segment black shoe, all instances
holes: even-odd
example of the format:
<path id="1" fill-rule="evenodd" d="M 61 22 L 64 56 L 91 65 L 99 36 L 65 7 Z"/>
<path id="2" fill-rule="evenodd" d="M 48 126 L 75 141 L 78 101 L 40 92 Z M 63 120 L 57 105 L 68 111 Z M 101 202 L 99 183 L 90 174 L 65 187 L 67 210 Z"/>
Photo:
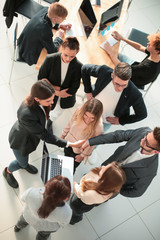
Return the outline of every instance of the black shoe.
<path id="1" fill-rule="evenodd" d="M 47 129 L 49 133 L 53 135 L 52 122 L 50 119 L 48 119 L 47 124 Z"/>
<path id="2" fill-rule="evenodd" d="M 74 220 L 73 219 L 75 218 L 72 217 L 69 224 L 72 225 L 73 225 L 79 222 L 84 218 L 82 217 L 80 217 Z"/>
<path id="3" fill-rule="evenodd" d="M 72 225 L 77 224 L 71 220 L 69 224 Z"/>
<path id="4" fill-rule="evenodd" d="M 18 231 L 22 230 L 15 225 L 14 230 L 16 232 L 20 232 Z"/>
<path id="5" fill-rule="evenodd" d="M 29 163 L 25 169 L 24 167 L 25 170 L 32 174 L 36 174 L 38 171 L 38 169 L 32 165 L 30 164 Z"/>
<path id="6" fill-rule="evenodd" d="M 6 167 L 3 171 L 3 175 L 7 181 L 10 186 L 14 188 L 18 188 L 18 186 L 19 186 L 17 181 L 14 177 L 12 173 L 8 173 L 6 170 L 8 169 Z"/>

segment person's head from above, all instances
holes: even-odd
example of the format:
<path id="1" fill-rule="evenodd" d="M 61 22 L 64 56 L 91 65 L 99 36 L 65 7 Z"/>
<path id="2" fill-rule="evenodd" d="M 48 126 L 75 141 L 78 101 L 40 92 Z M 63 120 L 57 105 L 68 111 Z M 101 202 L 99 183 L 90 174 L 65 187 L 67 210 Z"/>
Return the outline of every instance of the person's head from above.
<path id="1" fill-rule="evenodd" d="M 132 75 L 132 71 L 131 66 L 127 63 L 121 62 L 117 64 L 114 69 L 112 75 L 111 73 L 112 81 L 113 85 L 116 92 L 122 92 L 128 85 L 130 79 Z"/>
<path id="2" fill-rule="evenodd" d="M 61 4 L 56 2 L 57 3 L 52 3 L 49 8 L 48 11 L 48 16 L 52 23 L 53 24 L 59 24 L 63 22 L 66 18 L 68 14 L 68 12 L 66 8 Z"/>
<path id="3" fill-rule="evenodd" d="M 79 47 L 79 42 L 76 37 L 69 37 L 65 38 L 63 42 L 60 46 L 59 50 L 61 53 L 61 58 L 64 63 L 70 63 L 76 56 L 76 55 L 79 51 L 80 45 Z"/>
<path id="4" fill-rule="evenodd" d="M 153 34 L 152 34 L 147 37 L 149 41 L 147 45 L 147 49 L 150 53 L 154 53 L 158 55 L 160 55 L 160 32 L 157 33 Z"/>
<path id="5" fill-rule="evenodd" d="M 90 190 L 88 189 L 96 190 L 98 193 L 103 194 L 108 194 L 112 193 L 114 194 L 119 193 L 122 187 L 126 180 L 126 176 L 124 171 L 123 170 L 118 164 L 119 163 L 115 162 L 115 161 L 105 166 L 100 166 L 102 167 L 92 169 L 91 171 L 96 174 L 100 176 L 99 177 L 98 183 L 95 184 L 95 183 L 84 179 L 83 184 L 83 191 Z"/>
<path id="6" fill-rule="evenodd" d="M 52 86 L 44 79 L 42 79 L 33 84 L 32 88 L 31 89 L 30 94 L 26 97 L 25 101 L 28 106 L 30 107 L 34 106 L 38 104 L 39 105 L 43 105 L 41 106 L 47 107 L 51 106 L 53 104 L 53 100 L 55 95 L 54 92 L 55 92 Z"/>
<path id="7" fill-rule="evenodd" d="M 103 112 L 103 104 L 98 99 L 92 98 L 84 103 L 81 108 L 80 108 L 75 116 L 76 124 L 78 125 L 82 120 L 86 125 L 86 127 L 83 132 L 86 138 L 89 138 L 94 136 L 95 132 L 95 130 L 97 126 L 98 125 Z"/>
<path id="8" fill-rule="evenodd" d="M 141 153 L 148 155 L 157 154 L 160 152 L 160 127 L 155 127 L 153 131 L 152 132 L 148 132 L 146 135 L 141 141 L 140 145 L 141 149 Z"/>
<path id="9" fill-rule="evenodd" d="M 51 212 L 57 207 L 63 206 L 65 201 L 66 201 L 69 199 L 71 192 L 71 185 L 69 179 L 60 175 L 58 175 L 48 181 L 45 185 L 45 190 L 43 196 L 43 200 L 41 206 L 38 210 L 37 212 L 40 218 L 44 218 L 48 217 Z"/>

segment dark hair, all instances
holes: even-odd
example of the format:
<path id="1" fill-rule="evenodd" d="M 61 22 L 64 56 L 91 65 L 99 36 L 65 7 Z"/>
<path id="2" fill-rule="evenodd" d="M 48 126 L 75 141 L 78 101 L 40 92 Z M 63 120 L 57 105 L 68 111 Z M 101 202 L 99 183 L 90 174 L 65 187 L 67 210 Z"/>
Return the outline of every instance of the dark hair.
<path id="1" fill-rule="evenodd" d="M 159 152 L 160 150 L 160 127 L 155 127 L 153 131 L 153 135 L 155 139 L 157 142 L 157 146 L 155 147 Z"/>
<path id="2" fill-rule="evenodd" d="M 112 193 L 114 194 L 120 192 L 121 189 L 126 180 L 126 176 L 124 171 L 123 170 L 118 164 L 118 163 L 114 161 L 114 162 L 111 163 L 98 181 L 99 182 L 95 182 L 82 180 L 83 184 L 82 185 L 82 190 L 85 191 L 90 190 L 94 190 L 100 194 L 105 195 Z M 101 169 L 101 167 L 99 168 L 95 168 L 91 170 L 94 173 L 98 175 Z"/>
<path id="3" fill-rule="evenodd" d="M 121 63 L 117 64 L 113 71 L 114 76 L 116 76 L 123 80 L 124 81 L 129 80 L 131 78 L 132 74 L 132 69 L 130 65 L 128 63 L 120 62 Z"/>
<path id="4" fill-rule="evenodd" d="M 52 86 L 44 79 L 40 80 L 33 84 L 33 85 L 31 89 L 30 93 L 25 99 L 25 104 L 29 107 L 33 107 L 38 105 L 38 103 L 39 102 L 35 101 L 35 97 L 41 100 L 44 100 L 50 98 L 54 93 L 55 92 Z M 48 119 L 49 115 L 50 107 L 44 107 Z"/>
<path id="5" fill-rule="evenodd" d="M 77 38 L 75 37 L 69 37 L 65 38 L 63 42 L 60 46 L 60 48 L 63 47 L 61 48 L 66 48 L 67 47 L 71 50 L 77 50 L 78 53 L 79 49 L 79 42 Z"/>
<path id="6" fill-rule="evenodd" d="M 69 179 L 60 175 L 57 175 L 57 176 L 49 180 L 45 185 L 45 191 L 43 196 L 43 200 L 41 205 L 37 212 L 40 218 L 44 218 L 48 217 L 51 212 L 57 207 L 61 205 L 64 200 L 70 197 L 71 191 L 71 185 Z"/>

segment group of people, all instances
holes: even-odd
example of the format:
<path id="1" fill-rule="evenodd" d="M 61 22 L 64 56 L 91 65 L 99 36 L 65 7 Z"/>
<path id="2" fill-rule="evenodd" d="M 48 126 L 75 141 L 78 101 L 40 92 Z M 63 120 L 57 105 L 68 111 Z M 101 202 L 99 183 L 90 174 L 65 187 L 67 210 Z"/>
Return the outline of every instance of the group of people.
<path id="1" fill-rule="evenodd" d="M 64 148 L 64 155 L 74 157 L 74 172 L 82 161 L 87 162 L 96 145 L 126 142 L 124 146 L 119 147 L 112 156 L 104 162 L 83 176 L 79 183 L 73 182 L 73 193 L 71 197 L 71 186 L 68 179 L 59 175 L 48 181 L 43 188 L 36 188 L 32 187 L 23 194 L 22 199 L 25 203 L 25 207 L 14 229 L 16 233 L 29 224 L 35 228 L 37 232 L 36 240 L 47 239 L 52 232 L 56 232 L 59 228 L 69 223 L 73 225 L 83 219 L 83 213 L 87 212 L 111 198 L 116 197 L 119 193 L 127 197 L 139 197 L 144 193 L 157 173 L 158 163 L 158 155 L 160 151 L 160 127 L 156 127 L 153 131 L 147 127 L 131 130 L 118 130 L 114 132 L 106 133 L 112 125 L 123 125 L 132 123 L 142 120 L 147 117 L 147 110 L 142 95 L 135 85 L 143 85 L 155 79 L 160 70 L 160 33 L 149 36 L 149 43 L 146 49 L 142 46 L 125 39 L 117 32 L 113 33 L 116 39 L 125 41 L 137 49 L 147 53 L 146 59 L 140 63 L 130 65 L 115 57 L 108 43 L 105 48 L 115 65 L 114 70 L 105 65 L 100 66 L 92 64 L 83 65 L 76 57 L 80 49 L 79 43 L 76 37 L 67 37 L 62 40 L 65 30 L 71 28 L 71 24 L 62 24 L 67 15 L 67 9 L 59 3 L 52 3 L 49 8 L 44 8 L 31 19 L 24 29 L 18 40 L 19 53 L 21 58 L 30 65 L 36 63 L 42 48 L 46 48 L 48 54 L 39 71 L 37 82 L 33 84 L 30 92 L 20 106 L 17 112 L 17 119 L 9 134 L 9 142 L 16 159 L 10 163 L 3 171 L 3 175 L 11 187 L 18 188 L 18 183 L 12 173 L 19 169 L 23 169 L 34 175 L 38 172 L 36 167 L 28 163 L 30 153 L 36 150 L 40 140 Z M 81 77 L 83 82 L 87 100 L 83 105 L 77 108 L 69 121 L 64 128 L 60 137 L 54 135 L 53 123 L 62 113 L 65 109 L 72 108 L 76 101 L 76 93 L 80 85 Z M 52 28 L 58 29 L 56 39 L 52 42 Z M 91 76 L 97 78 L 94 87 L 91 83 Z M 70 208 L 67 202 L 70 197 Z"/>

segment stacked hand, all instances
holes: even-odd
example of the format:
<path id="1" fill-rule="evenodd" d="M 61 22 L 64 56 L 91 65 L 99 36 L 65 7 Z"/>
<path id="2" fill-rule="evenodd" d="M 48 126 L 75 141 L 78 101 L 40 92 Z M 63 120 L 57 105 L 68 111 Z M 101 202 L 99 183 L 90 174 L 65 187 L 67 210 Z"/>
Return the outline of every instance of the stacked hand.
<path id="1" fill-rule="evenodd" d="M 86 140 L 80 140 L 73 143 L 70 143 L 69 145 L 70 147 L 81 148 L 81 147 L 84 143 Z"/>
<path id="2" fill-rule="evenodd" d="M 64 30 L 64 31 L 69 30 L 71 29 L 72 25 L 73 24 L 60 24 L 60 28 Z"/>
<path id="3" fill-rule="evenodd" d="M 119 122 L 119 118 L 117 117 L 108 117 L 106 118 L 107 122 L 108 122 L 113 125 L 119 125 L 120 123 Z"/>
<path id="4" fill-rule="evenodd" d="M 64 31 L 61 29 L 60 29 L 56 32 L 56 36 L 60 38 L 63 38 L 64 36 Z"/>

